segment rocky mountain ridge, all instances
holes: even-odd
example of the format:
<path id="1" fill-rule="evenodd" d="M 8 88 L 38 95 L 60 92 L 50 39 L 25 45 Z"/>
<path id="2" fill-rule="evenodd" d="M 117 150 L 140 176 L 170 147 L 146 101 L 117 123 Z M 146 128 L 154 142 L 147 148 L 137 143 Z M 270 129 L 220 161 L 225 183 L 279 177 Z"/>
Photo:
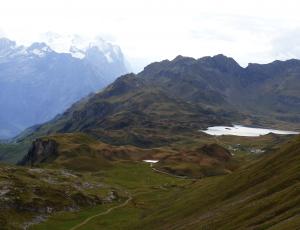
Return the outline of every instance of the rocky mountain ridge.
<path id="1" fill-rule="evenodd" d="M 109 140 L 116 144 L 136 144 L 140 146 L 146 145 L 143 140 L 151 141 L 145 133 L 152 133 L 151 137 L 158 141 L 153 133 L 192 131 L 212 125 L 223 125 L 237 123 L 257 126 L 276 127 L 291 127 L 299 130 L 300 104 L 300 87 L 298 79 L 300 75 L 300 60 L 291 60 L 284 62 L 277 61 L 264 65 L 252 64 L 245 68 L 240 67 L 234 60 L 223 55 L 216 56 L 197 59 L 179 56 L 171 61 L 167 60 L 151 64 L 138 74 L 129 74 L 120 77 L 103 91 L 82 102 L 78 103 L 69 109 L 60 117 L 44 125 L 37 127 L 35 135 L 42 135 L 60 132 L 74 132 L 78 131 L 91 134 L 103 140 Z M 117 133 L 123 141 L 113 140 Z M 124 142 L 123 134 L 131 137 Z M 114 132 L 114 138 L 110 137 Z M 279 67 L 280 71 L 276 71 Z"/>

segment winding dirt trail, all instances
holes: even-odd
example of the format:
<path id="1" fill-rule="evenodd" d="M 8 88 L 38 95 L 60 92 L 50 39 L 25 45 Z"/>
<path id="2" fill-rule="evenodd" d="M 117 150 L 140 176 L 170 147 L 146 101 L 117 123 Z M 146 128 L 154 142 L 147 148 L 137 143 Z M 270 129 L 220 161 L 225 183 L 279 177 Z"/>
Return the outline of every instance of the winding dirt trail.
<path id="1" fill-rule="evenodd" d="M 93 219 L 97 217 L 109 214 L 110 212 L 114 210 L 125 206 L 133 199 L 131 195 L 125 202 L 121 204 L 110 208 L 105 211 L 89 217 L 82 222 L 75 226 L 70 229 L 71 230 L 76 230 L 83 226 Z"/>
<path id="2" fill-rule="evenodd" d="M 172 177 L 179 178 L 177 179 L 192 180 L 197 180 L 197 178 L 190 178 L 186 176 L 181 176 L 174 174 L 159 170 L 155 168 L 154 167 L 152 163 L 151 162 L 150 167 L 154 172 L 166 175 Z"/>
<path id="3" fill-rule="evenodd" d="M 89 217 L 80 223 L 73 227 L 68 230 L 76 230 L 83 226 L 93 219 L 97 217 L 109 214 L 111 212 L 116 209 L 121 208 L 127 205 L 133 198 L 132 196 L 129 196 L 127 200 L 123 203 L 119 205 L 112 207 L 103 212 L 99 213 Z M 150 167 L 154 172 L 159 173 L 173 177 L 181 179 L 194 180 L 196 179 L 186 177 L 184 176 L 180 176 L 166 172 L 158 170 L 159 169 L 154 168 L 152 163 L 151 162 Z M 149 192 L 143 192 L 135 194 L 135 196 L 143 194 Z M 165 190 L 165 188 L 161 187 L 161 189 Z"/>
<path id="4" fill-rule="evenodd" d="M 190 179 L 192 178 L 188 178 L 185 176 L 180 176 L 166 172 L 162 171 L 157 169 L 152 166 L 150 166 L 153 171 L 159 173 L 167 175 L 173 177 L 181 179 Z"/>

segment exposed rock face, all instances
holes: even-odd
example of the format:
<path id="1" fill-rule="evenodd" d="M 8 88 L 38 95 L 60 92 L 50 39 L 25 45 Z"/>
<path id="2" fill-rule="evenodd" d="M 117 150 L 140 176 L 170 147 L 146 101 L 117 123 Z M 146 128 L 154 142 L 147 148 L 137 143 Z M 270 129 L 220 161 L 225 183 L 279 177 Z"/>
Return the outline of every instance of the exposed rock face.
<path id="1" fill-rule="evenodd" d="M 20 163 L 20 165 L 34 166 L 36 164 L 41 163 L 48 162 L 55 159 L 58 155 L 58 143 L 53 140 L 49 140 L 37 139 L 33 141 L 32 145 L 27 154 Z"/>

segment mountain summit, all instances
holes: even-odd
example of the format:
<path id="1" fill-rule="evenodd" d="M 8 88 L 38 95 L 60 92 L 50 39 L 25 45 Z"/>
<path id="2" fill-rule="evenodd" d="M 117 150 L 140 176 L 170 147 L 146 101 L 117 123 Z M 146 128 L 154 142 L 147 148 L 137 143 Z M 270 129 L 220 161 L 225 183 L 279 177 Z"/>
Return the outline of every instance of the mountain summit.
<path id="1" fill-rule="evenodd" d="M 103 46 L 105 45 L 105 49 L 90 45 L 85 50 L 72 46 L 69 52 L 59 52 L 53 48 L 52 44 L 44 42 L 36 42 L 28 46 L 18 45 L 13 41 L 6 38 L 0 38 L 0 102 L 1 106 L 0 123 L 0 139 L 12 137 L 24 129 L 35 124 L 41 123 L 51 119 L 59 113 L 61 113 L 73 103 L 85 96 L 101 89 L 113 81 L 116 77 L 127 72 L 126 62 L 120 48 L 112 45 L 102 40 Z M 82 52 L 82 56 L 76 57 L 80 52 Z"/>

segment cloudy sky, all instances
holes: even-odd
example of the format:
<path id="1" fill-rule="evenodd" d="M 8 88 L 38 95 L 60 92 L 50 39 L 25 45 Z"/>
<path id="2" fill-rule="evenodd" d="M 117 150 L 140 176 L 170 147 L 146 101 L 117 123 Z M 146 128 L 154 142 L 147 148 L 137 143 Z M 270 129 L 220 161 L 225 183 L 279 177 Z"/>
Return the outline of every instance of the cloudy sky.
<path id="1" fill-rule="evenodd" d="M 62 34 L 78 34 L 91 37 L 100 35 L 105 39 L 119 45 L 129 60 L 134 70 L 138 70 L 150 62 L 165 59 L 172 59 L 179 54 L 196 58 L 209 55 L 213 55 L 221 53 L 234 58 L 243 66 L 250 62 L 265 63 L 277 59 L 300 58 L 300 0 L 181 0 L 51 0 L 2 0 L 0 10 L 0 35 L 16 40 L 21 44 L 38 40 L 43 33 L 51 31 Z"/>

